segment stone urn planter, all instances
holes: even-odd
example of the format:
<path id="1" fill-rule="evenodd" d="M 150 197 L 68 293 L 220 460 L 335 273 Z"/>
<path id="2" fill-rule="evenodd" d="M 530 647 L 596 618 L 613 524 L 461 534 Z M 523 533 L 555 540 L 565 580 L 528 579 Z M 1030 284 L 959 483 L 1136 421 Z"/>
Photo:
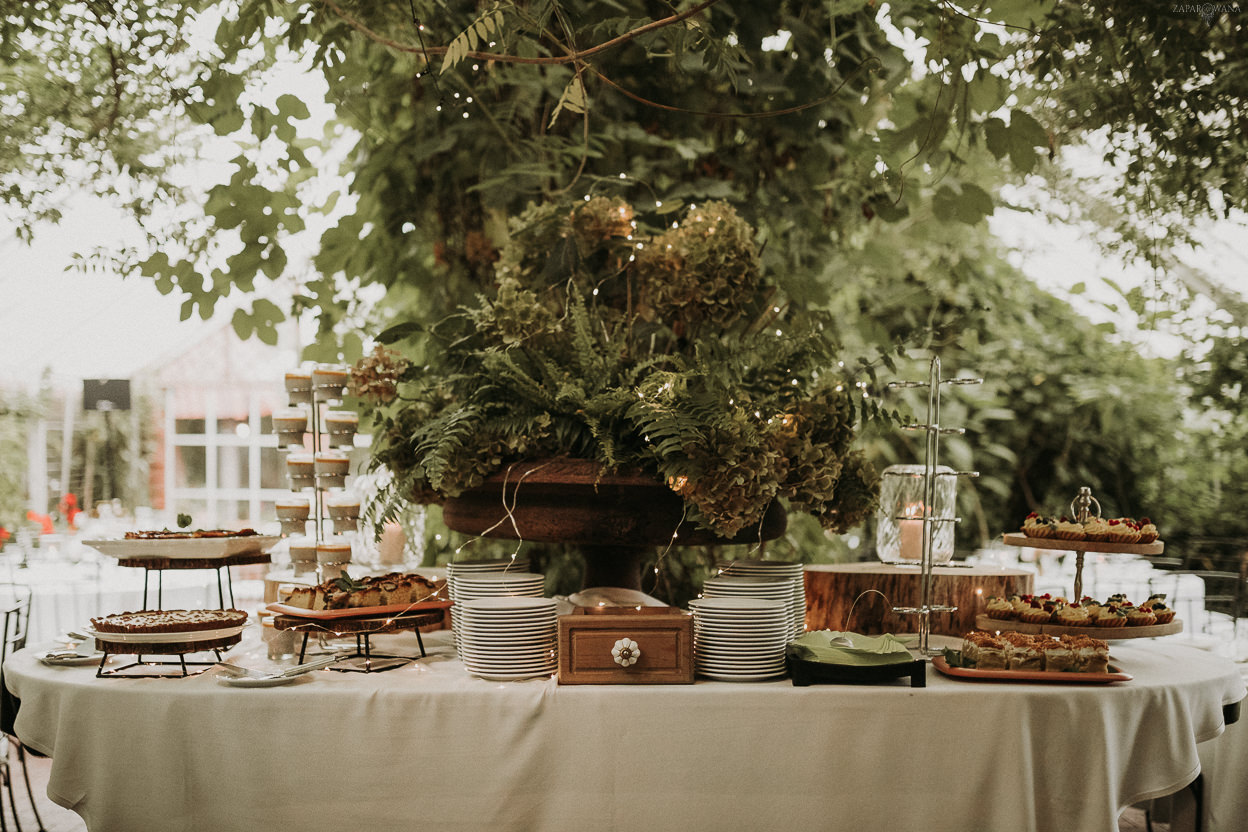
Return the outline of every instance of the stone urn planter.
<path id="1" fill-rule="evenodd" d="M 677 545 L 747 544 L 777 538 L 784 532 L 787 521 L 783 509 L 773 502 L 761 524 L 746 529 L 732 539 L 719 537 L 682 519 L 685 508 L 681 497 L 653 476 L 640 472 L 603 473 L 598 462 L 580 459 L 556 458 L 517 463 L 488 478 L 482 485 L 443 502 L 443 520 L 449 528 L 462 533 L 497 538 L 577 545 L 586 559 L 583 587 L 610 586 L 641 589 L 641 563 L 649 550 L 670 544 L 675 532 Z"/>

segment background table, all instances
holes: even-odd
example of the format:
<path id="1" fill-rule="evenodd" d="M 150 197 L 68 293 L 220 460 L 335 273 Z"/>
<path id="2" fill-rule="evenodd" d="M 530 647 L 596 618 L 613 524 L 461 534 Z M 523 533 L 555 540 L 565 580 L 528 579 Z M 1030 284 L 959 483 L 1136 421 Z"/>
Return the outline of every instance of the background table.
<path id="1" fill-rule="evenodd" d="M 453 654 L 448 632 L 425 636 L 431 656 L 407 667 L 373 675 L 319 671 L 282 688 L 242 689 L 220 686 L 212 672 L 188 679 L 97 680 L 91 667 L 45 667 L 23 650 L 6 664 L 6 683 L 22 700 L 16 731 L 30 747 L 53 755 L 49 796 L 81 814 L 92 831 L 297 829 L 301 832 L 427 828 L 441 830 L 662 830 L 861 829 L 1114 831 L 1122 807 L 1184 787 L 1198 772 L 1197 744 L 1223 732 L 1223 705 L 1242 699 L 1246 688 L 1234 665 L 1225 659 L 1164 641 L 1114 646 L 1114 656 L 1135 681 L 1112 686 L 979 683 L 948 679 L 929 670 L 929 686 L 793 687 L 787 680 L 752 684 L 701 682 L 691 686 L 564 686 L 550 679 L 503 683 L 470 678 Z M 253 641 L 233 660 L 262 666 L 263 645 Z M 386 642 L 387 652 L 416 649 L 412 635 Z"/>
<path id="2" fill-rule="evenodd" d="M 28 644 L 52 638 L 67 630 L 81 630 L 95 616 L 143 609 L 144 572 L 118 566 L 115 560 L 102 558 L 75 562 L 49 560 L 35 561 L 21 568 L 13 560 L 0 560 L 0 576 L 6 581 L 30 586 L 32 593 L 31 615 L 28 633 Z M 166 609 L 216 607 L 219 603 L 214 571 L 186 571 L 170 573 L 164 583 L 163 605 Z M 148 601 L 155 607 L 155 593 Z"/>

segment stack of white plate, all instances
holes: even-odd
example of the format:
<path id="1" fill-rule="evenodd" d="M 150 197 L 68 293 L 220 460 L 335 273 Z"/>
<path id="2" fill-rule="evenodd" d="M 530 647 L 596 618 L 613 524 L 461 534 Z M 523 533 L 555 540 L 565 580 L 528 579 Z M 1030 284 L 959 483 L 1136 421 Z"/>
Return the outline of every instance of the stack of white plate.
<path id="1" fill-rule="evenodd" d="M 798 562 L 752 560 L 723 560 L 716 563 L 718 577 L 764 578 L 787 581 L 790 587 L 790 610 L 793 626 L 792 637 L 796 638 L 805 632 L 805 619 L 806 605 L 804 575 L 804 565 Z"/>
<path id="2" fill-rule="evenodd" d="M 474 559 L 451 562 L 446 564 L 446 576 L 448 593 L 450 600 L 454 601 L 458 600 L 456 593 L 456 579 L 461 576 L 471 576 L 486 573 L 507 573 L 512 574 L 529 572 L 530 562 L 528 557 L 518 557 L 513 560 L 509 558 L 489 559 Z"/>
<path id="3" fill-rule="evenodd" d="M 531 597 L 491 597 L 464 601 L 457 606 L 457 626 L 459 655 L 469 673 L 490 680 L 514 680 L 551 675 L 557 670 L 557 625 L 556 600 Z"/>
<path id="4" fill-rule="evenodd" d="M 787 603 L 780 600 L 756 598 L 701 598 L 689 602 L 693 613 L 695 670 L 699 675 L 725 681 L 755 681 L 781 676 L 785 673 L 785 654 L 791 631 L 791 619 Z"/>
<path id="5" fill-rule="evenodd" d="M 455 578 L 455 587 L 452 599 L 458 604 L 480 598 L 510 596 L 541 597 L 544 593 L 545 576 L 538 573 L 509 571 L 505 573 L 484 573 L 468 575 L 460 575 Z"/>
<path id="6" fill-rule="evenodd" d="M 461 574 L 455 577 L 451 598 L 455 603 L 451 610 L 451 624 L 454 634 L 456 646 L 459 647 L 459 630 L 460 612 L 465 602 L 478 599 L 500 597 L 543 597 L 545 580 L 543 574 L 510 571 L 504 572 L 492 572 Z M 448 590 L 451 581 L 448 573 Z"/>

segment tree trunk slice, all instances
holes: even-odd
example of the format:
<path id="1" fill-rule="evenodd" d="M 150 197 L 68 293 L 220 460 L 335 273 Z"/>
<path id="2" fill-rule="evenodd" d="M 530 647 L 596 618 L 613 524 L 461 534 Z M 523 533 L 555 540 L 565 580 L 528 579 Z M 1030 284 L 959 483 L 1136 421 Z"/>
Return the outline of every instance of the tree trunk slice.
<path id="1" fill-rule="evenodd" d="M 1029 537 L 1020 533 L 1008 533 L 1003 536 L 1003 542 L 1007 545 L 1040 549 L 1069 551 L 1074 552 L 1082 551 L 1086 552 L 1132 554 L 1146 556 L 1163 554 L 1164 542 L 1159 540 L 1148 543 L 1133 544 Z"/>
<path id="2" fill-rule="evenodd" d="M 1137 626 L 1102 627 L 1092 626 L 1070 626 L 1048 623 L 1029 623 L 1016 620 L 993 619 L 985 613 L 977 617 L 976 625 L 978 629 L 990 631 L 1011 631 L 1029 634 L 1064 635 L 1085 635 L 1108 641 L 1158 637 L 1182 633 L 1183 625 L 1181 620 L 1176 619 L 1164 624 Z"/>
<path id="3" fill-rule="evenodd" d="M 921 574 L 919 569 L 880 563 L 807 565 L 805 573 L 806 605 L 806 626 L 808 630 L 829 629 L 876 635 L 884 633 L 912 633 L 918 631 L 918 616 L 892 613 L 892 607 L 919 606 L 921 591 Z M 1026 570 L 976 566 L 972 567 L 933 567 L 931 604 L 957 606 L 956 612 L 935 612 L 930 615 L 931 633 L 961 636 L 976 628 L 976 616 L 984 611 L 987 597 L 1032 593 L 1034 574 Z"/>

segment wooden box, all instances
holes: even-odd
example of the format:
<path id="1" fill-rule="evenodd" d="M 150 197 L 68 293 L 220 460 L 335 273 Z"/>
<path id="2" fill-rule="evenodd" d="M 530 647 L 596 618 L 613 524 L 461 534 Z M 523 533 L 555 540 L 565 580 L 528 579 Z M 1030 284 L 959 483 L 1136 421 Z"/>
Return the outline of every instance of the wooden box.
<path id="1" fill-rule="evenodd" d="M 603 608 L 579 608 L 574 613 L 559 617 L 559 684 L 691 684 L 694 680 L 692 617 L 678 609 L 670 607 L 607 607 Z M 629 646 L 629 642 L 636 645 L 635 651 Z"/>

